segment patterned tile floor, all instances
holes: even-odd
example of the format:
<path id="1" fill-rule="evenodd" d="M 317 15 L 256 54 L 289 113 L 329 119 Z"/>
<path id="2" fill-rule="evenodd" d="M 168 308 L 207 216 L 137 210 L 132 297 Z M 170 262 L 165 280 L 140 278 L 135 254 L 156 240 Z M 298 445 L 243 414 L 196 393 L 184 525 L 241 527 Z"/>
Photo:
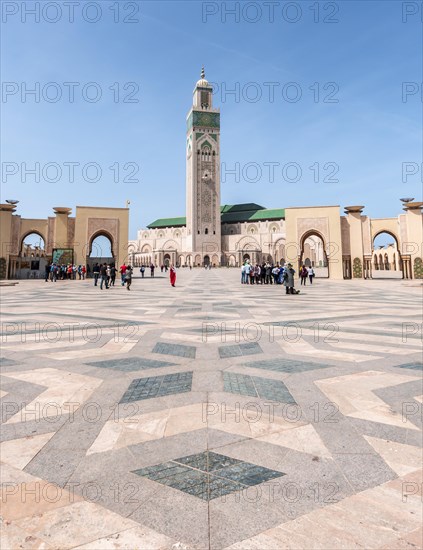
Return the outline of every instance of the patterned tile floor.
<path id="1" fill-rule="evenodd" d="M 138 475 L 174 488 L 207 501 L 239 491 L 245 490 L 249 487 L 263 483 L 273 479 L 282 477 L 285 473 L 279 472 L 212 452 L 206 451 L 198 454 L 180 458 L 167 463 L 140 469 L 133 472 Z"/>
<path id="2" fill-rule="evenodd" d="M 106 297 L 87 280 L 56 284 L 24 280 L 16 286 L 2 288 L 1 431 L 2 532 L 1 549 L 97 549 L 190 550 L 369 549 L 413 549 L 422 547 L 422 415 L 423 399 L 421 321 L 421 284 L 417 281 L 317 281 L 294 297 L 286 297 L 281 287 L 239 285 L 239 270 L 178 270 L 176 288 L 171 288 L 167 277 L 134 279 L 130 294 L 120 287 L 111 288 Z"/>

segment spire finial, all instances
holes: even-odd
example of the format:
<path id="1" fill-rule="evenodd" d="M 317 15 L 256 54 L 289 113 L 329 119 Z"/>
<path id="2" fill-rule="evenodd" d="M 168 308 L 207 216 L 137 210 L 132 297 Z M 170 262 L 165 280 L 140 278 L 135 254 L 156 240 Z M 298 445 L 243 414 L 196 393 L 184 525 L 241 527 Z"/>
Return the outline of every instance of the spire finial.
<path id="1" fill-rule="evenodd" d="M 202 66 L 201 75 L 201 79 L 204 79 L 205 77 L 205 71 L 204 66 Z"/>

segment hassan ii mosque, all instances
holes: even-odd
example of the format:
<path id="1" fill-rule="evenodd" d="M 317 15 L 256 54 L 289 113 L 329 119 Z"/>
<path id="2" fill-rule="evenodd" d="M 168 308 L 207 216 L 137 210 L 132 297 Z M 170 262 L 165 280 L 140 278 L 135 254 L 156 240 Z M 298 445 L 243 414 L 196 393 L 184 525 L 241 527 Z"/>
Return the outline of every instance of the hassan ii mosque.
<path id="1" fill-rule="evenodd" d="M 313 265 L 317 276 L 336 278 L 422 278 L 422 244 L 423 240 L 421 202 L 403 199 L 403 213 L 395 218 L 371 219 L 363 214 L 364 206 L 344 206 L 345 215 L 340 215 L 340 205 L 284 208 L 267 208 L 254 203 L 221 205 L 220 194 L 220 110 L 213 107 L 213 88 L 205 78 L 204 68 L 193 92 L 193 104 L 187 116 L 186 139 L 186 216 L 158 219 L 138 231 L 137 240 L 129 241 L 128 254 L 134 266 L 155 264 L 159 265 L 172 263 L 181 266 L 239 266 L 247 259 L 251 262 L 291 262 L 297 270 L 300 264 Z M 382 233 L 389 233 L 393 242 L 388 246 L 375 248 L 374 239 Z"/>

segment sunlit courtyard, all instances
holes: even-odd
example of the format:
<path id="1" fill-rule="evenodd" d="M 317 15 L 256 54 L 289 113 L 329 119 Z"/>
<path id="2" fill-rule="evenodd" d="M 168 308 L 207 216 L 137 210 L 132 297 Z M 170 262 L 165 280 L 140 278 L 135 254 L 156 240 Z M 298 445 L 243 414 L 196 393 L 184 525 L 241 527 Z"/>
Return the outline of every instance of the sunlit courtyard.
<path id="1" fill-rule="evenodd" d="M 129 293 L 119 280 L 109 289 L 94 286 L 93 280 L 22 280 L 1 288 L 2 316 L 1 402 L 2 548 L 155 549 L 243 549 L 421 548 L 422 443 L 421 282 L 414 280 L 358 280 L 336 281 L 319 278 L 301 288 L 299 295 L 286 295 L 283 285 L 240 285 L 240 269 L 178 268 L 175 288 L 169 284 L 169 274 L 157 269 L 153 279 L 148 269 L 142 279 L 137 268 Z"/>

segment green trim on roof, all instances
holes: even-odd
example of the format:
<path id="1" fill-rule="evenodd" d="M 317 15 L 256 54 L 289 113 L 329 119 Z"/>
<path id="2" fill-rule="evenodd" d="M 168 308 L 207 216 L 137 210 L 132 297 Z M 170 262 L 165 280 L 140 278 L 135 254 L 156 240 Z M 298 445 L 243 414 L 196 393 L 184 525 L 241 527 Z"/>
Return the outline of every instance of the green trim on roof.
<path id="1" fill-rule="evenodd" d="M 253 219 L 261 220 L 265 220 L 278 219 L 285 218 L 285 209 L 280 208 L 282 209 L 265 209 L 258 211 L 254 214 Z"/>
<path id="2" fill-rule="evenodd" d="M 277 220 L 285 218 L 285 209 L 267 209 L 254 203 L 244 203 L 246 204 L 230 205 L 221 205 L 221 223 L 239 223 L 251 221 Z M 147 226 L 148 229 L 171 227 L 179 227 L 186 226 L 186 217 L 177 217 L 175 218 L 165 218 L 156 220 Z"/>
<path id="3" fill-rule="evenodd" d="M 168 218 L 158 219 L 153 222 L 146 227 L 150 229 L 156 228 L 173 227 L 178 227 L 185 226 L 186 224 L 186 217 L 177 217 L 175 218 Z"/>
<path id="4" fill-rule="evenodd" d="M 223 212 L 221 215 L 221 223 L 239 223 L 251 221 L 251 222 L 258 221 L 280 219 L 285 217 L 285 209 L 260 209 L 262 210 L 239 211 L 235 211 Z"/>
<path id="5" fill-rule="evenodd" d="M 221 206 L 221 211 L 222 213 L 227 212 L 239 212 L 263 210 L 265 209 L 264 207 L 259 205 L 255 203 L 241 203 L 243 204 L 229 205 L 225 205 Z"/>

